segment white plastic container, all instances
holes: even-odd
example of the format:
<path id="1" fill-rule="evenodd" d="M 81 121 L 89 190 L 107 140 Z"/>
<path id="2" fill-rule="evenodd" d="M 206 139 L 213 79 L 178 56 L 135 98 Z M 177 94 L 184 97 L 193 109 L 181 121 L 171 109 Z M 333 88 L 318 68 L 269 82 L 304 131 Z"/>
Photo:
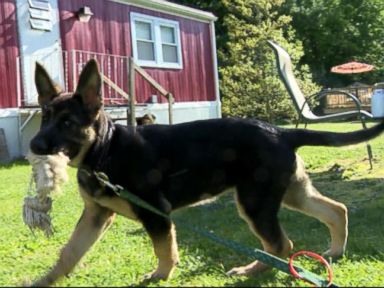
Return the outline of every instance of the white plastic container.
<path id="1" fill-rule="evenodd" d="M 371 111 L 374 118 L 384 118 L 384 82 L 380 82 L 382 83 L 377 83 L 374 85 L 373 92 L 371 100 Z"/>

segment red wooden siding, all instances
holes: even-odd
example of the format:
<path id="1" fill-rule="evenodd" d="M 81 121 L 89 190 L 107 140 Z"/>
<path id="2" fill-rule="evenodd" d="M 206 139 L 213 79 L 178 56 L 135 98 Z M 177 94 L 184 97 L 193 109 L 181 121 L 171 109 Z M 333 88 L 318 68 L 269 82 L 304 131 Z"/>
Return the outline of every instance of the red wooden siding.
<path id="1" fill-rule="evenodd" d="M 16 58 L 19 54 L 17 33 L 16 16 L 15 0 L 2 0 L 0 3 L 0 108 L 4 108 L 17 107 L 17 81 Z"/>
<path id="2" fill-rule="evenodd" d="M 165 88 L 173 94 L 177 102 L 196 101 L 212 101 L 216 99 L 215 94 L 214 75 L 210 29 L 208 24 L 162 13 L 123 4 L 101 0 L 59 0 L 61 33 L 63 50 L 71 51 L 72 49 L 83 50 L 116 55 L 132 56 L 130 21 L 130 11 L 178 21 L 180 26 L 182 47 L 183 69 L 145 68 L 147 72 Z M 156 94 L 154 90 L 137 75 L 136 93 L 138 103 L 144 103 L 149 101 L 151 95 Z M 94 14 L 89 23 L 81 23 L 75 19 L 73 12 L 85 5 L 89 6 Z M 164 98 L 158 97 L 159 102 L 166 102 Z"/>

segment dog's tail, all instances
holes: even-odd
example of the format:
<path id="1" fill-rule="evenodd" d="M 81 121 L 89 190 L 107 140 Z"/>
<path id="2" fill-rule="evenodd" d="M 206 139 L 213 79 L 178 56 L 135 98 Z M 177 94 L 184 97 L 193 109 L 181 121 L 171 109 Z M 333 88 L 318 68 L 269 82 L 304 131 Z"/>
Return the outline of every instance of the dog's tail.
<path id="1" fill-rule="evenodd" d="M 367 141 L 376 137 L 381 134 L 384 130 L 384 120 L 382 122 L 370 128 L 358 130 L 358 131 L 342 133 L 322 131 L 318 131 L 302 129 L 289 129 L 283 130 L 283 137 L 291 144 L 292 148 L 298 148 L 302 146 L 343 146 L 356 144 L 365 141 Z"/>

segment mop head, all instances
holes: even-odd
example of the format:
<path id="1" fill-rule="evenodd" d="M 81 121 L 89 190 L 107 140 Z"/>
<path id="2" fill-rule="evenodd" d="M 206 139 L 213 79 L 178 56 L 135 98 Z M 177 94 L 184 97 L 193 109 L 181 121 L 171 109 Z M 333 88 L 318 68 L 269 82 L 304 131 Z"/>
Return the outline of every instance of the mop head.
<path id="1" fill-rule="evenodd" d="M 53 236 L 53 229 L 49 213 L 52 207 L 52 194 L 61 192 L 60 185 L 68 180 L 68 177 L 66 169 L 69 159 L 62 153 L 54 155 L 37 155 L 30 152 L 26 157 L 32 166 L 32 175 L 28 195 L 24 198 L 23 213 L 23 222 L 33 231 L 35 229 L 39 229 L 43 231 L 47 237 Z"/>

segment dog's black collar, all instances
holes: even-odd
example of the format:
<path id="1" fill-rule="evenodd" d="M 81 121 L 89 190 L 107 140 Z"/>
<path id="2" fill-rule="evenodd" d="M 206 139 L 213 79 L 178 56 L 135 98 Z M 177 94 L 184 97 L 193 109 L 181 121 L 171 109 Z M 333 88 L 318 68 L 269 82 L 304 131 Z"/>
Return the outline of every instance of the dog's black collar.
<path id="1" fill-rule="evenodd" d="M 98 135 L 96 140 L 87 154 L 85 161 L 86 165 L 91 168 L 95 171 L 103 171 L 108 164 L 109 152 L 112 140 L 113 133 L 115 129 L 115 125 L 110 118 L 104 115 L 100 115 L 106 118 L 106 125 L 100 126 L 102 127 L 97 127 Z"/>

